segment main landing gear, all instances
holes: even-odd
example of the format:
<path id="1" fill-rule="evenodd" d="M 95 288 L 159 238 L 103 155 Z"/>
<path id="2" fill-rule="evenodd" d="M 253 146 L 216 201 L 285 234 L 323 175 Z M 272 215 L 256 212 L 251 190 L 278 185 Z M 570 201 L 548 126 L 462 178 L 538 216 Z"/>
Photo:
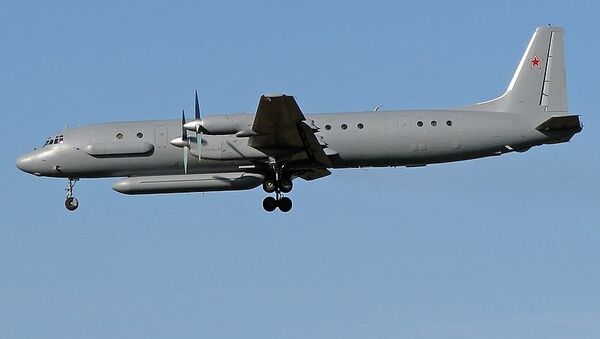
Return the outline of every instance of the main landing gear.
<path id="1" fill-rule="evenodd" d="M 284 193 L 288 193 L 292 190 L 293 186 L 291 177 L 281 174 L 280 170 L 275 170 L 273 175 L 266 177 L 263 183 L 264 192 L 271 193 L 275 192 L 275 197 L 269 196 L 263 200 L 263 207 L 266 211 L 271 212 L 278 208 L 283 212 L 289 212 L 292 208 L 292 201 L 290 198 L 283 196 Z"/>
<path id="2" fill-rule="evenodd" d="M 73 190 L 75 183 L 80 179 L 74 178 L 68 178 L 68 181 L 66 191 L 66 195 L 65 206 L 69 211 L 73 211 L 77 209 L 79 205 L 79 203 L 77 199 L 73 196 Z"/>
<path id="3" fill-rule="evenodd" d="M 292 207 L 292 202 L 290 198 L 282 196 L 280 193 L 277 193 L 276 198 L 269 196 L 263 199 L 263 208 L 267 211 L 272 213 L 277 207 L 283 212 L 289 212 Z"/>

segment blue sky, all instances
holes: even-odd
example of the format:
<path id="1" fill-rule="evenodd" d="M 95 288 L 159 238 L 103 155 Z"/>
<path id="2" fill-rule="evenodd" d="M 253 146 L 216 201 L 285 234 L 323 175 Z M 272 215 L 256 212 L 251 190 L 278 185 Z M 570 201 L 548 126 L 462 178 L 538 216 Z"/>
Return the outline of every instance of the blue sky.
<path id="1" fill-rule="evenodd" d="M 214 2 L 29 2 L 0 2 L 0 97 L 2 156 L 2 224 L 0 228 L 0 336 L 4 338 L 400 338 L 598 338 L 600 334 L 600 227 L 598 107 L 598 6 L 595 2 L 533 1 L 470 2 L 460 1 L 390 1 Z M 198 89 L 204 113 L 255 112 L 260 94 L 278 91 L 294 95 L 304 112 L 355 111 L 382 105 L 387 109 L 448 107 L 489 99 L 504 91 L 536 25 L 565 25 L 570 111 L 581 114 L 585 129 L 570 143 L 536 148 L 526 153 L 423 168 L 342 170 L 316 182 L 295 182 L 293 212 L 268 214 L 261 209 L 262 191 L 129 197 L 111 191 L 113 179 L 85 180 L 76 185 L 81 207 L 75 214 L 63 209 L 65 181 L 32 177 L 15 169 L 14 160 L 65 127 L 105 121 L 177 118 L 182 108 L 192 111 L 194 89 Z"/>

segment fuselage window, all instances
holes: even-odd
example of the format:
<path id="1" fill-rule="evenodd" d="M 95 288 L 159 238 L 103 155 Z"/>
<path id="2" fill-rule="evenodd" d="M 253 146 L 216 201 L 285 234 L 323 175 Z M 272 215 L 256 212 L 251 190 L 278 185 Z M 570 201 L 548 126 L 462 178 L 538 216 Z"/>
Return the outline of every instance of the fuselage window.
<path id="1" fill-rule="evenodd" d="M 346 124 L 342 124 L 341 127 L 344 131 L 345 130 L 347 129 L 347 125 Z"/>
<path id="2" fill-rule="evenodd" d="M 418 121 L 417 124 L 418 127 L 422 127 L 423 126 L 423 122 L 422 121 Z"/>
<path id="3" fill-rule="evenodd" d="M 123 138 L 123 134 L 122 133 L 118 133 L 117 135 L 116 133 L 116 138 L 118 139 L 122 139 Z"/>
<path id="4" fill-rule="evenodd" d="M 452 122 L 453 121 L 449 120 L 447 121 L 446 122 L 447 127 L 448 126 L 452 126 Z"/>
<path id="5" fill-rule="evenodd" d="M 359 129 L 363 129 L 364 128 L 364 124 L 362 123 L 358 123 L 357 128 Z"/>
<path id="6" fill-rule="evenodd" d="M 332 129 L 331 128 L 331 125 L 327 124 L 326 126 L 325 124 L 325 129 L 328 130 Z"/>
<path id="7" fill-rule="evenodd" d="M 138 136 L 136 137 L 141 139 L 143 136 L 144 135 L 140 132 L 138 132 L 136 136 Z"/>
<path id="8" fill-rule="evenodd" d="M 431 126 L 435 127 L 437 125 L 437 121 L 433 120 L 435 121 L 431 121 Z"/>

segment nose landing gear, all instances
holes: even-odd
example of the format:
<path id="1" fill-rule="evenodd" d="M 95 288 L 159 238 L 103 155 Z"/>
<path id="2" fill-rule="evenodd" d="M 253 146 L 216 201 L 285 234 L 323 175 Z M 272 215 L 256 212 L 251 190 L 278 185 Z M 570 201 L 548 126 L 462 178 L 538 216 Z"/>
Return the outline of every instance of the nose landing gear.
<path id="1" fill-rule="evenodd" d="M 68 178 L 67 188 L 65 189 L 66 191 L 66 195 L 65 206 L 69 211 L 73 211 L 77 209 L 79 205 L 79 203 L 77 199 L 73 196 L 73 189 L 75 185 L 75 183 L 80 179 L 74 178 Z"/>

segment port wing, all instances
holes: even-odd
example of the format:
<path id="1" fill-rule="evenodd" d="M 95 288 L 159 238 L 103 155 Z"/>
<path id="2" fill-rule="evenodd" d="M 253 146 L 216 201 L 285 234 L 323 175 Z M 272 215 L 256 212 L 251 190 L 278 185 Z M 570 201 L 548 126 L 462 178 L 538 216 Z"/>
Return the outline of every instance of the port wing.
<path id="1" fill-rule="evenodd" d="M 256 115 L 252 127 L 252 131 L 257 134 L 249 138 L 249 145 L 257 149 L 279 161 L 284 161 L 289 164 L 298 163 L 304 163 L 316 167 L 329 167 L 331 164 L 322 146 L 315 135 L 318 129 L 311 121 L 306 119 L 296 102 L 293 96 L 283 95 L 265 95 L 261 96 Z"/>

